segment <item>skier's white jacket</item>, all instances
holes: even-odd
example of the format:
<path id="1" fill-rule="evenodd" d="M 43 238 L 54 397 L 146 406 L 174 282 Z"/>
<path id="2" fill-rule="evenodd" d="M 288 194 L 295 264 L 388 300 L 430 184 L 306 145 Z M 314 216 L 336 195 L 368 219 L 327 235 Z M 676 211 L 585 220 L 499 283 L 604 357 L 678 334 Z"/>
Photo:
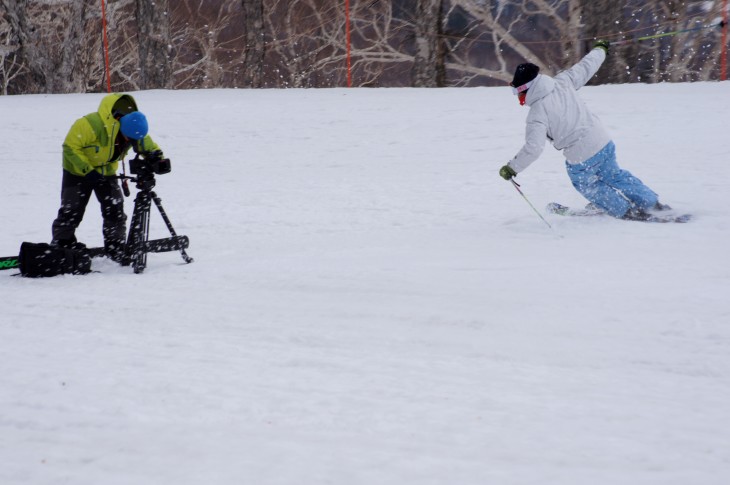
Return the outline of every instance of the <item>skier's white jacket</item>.
<path id="1" fill-rule="evenodd" d="M 526 122 L 526 143 L 509 164 L 518 174 L 537 159 L 543 151 L 546 139 L 550 139 L 555 149 L 562 150 L 568 163 L 573 164 L 584 162 L 600 151 L 611 139 L 598 117 L 589 110 L 575 92 L 586 84 L 596 72 L 606 58 L 606 52 L 601 48 L 594 48 L 576 65 L 552 78 L 546 75 L 538 74 L 527 93 L 525 102 L 530 108 Z"/>

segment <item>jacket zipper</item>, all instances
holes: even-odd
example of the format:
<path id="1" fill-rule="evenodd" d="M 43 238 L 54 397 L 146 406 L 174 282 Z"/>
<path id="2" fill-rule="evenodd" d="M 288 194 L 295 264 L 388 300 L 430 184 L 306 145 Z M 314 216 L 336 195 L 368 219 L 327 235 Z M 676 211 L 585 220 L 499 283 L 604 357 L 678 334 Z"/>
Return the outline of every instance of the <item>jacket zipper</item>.
<path id="1" fill-rule="evenodd" d="M 112 136 L 110 140 L 110 151 L 107 157 L 106 161 L 102 166 L 102 175 L 106 175 L 106 169 L 108 165 L 112 162 L 111 158 L 114 153 L 116 137 L 115 133 L 115 129 L 118 123 L 116 119 L 112 126 Z"/>

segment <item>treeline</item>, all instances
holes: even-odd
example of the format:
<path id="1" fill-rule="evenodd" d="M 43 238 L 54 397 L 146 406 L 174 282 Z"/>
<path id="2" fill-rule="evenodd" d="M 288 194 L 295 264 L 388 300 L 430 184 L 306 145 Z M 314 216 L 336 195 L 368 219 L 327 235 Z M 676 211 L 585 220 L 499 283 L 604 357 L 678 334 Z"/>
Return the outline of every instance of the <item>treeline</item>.
<path id="1" fill-rule="evenodd" d="M 616 43 L 596 82 L 610 83 L 711 80 L 720 78 L 722 1 L 619 0 L 350 0 L 351 68 L 353 86 L 409 86 L 426 87 L 501 85 L 511 79 L 515 65 L 526 60 L 538 64 L 545 73 L 556 73 L 581 58 L 596 37 Z M 330 87 L 347 85 L 346 0 L 105 0 L 111 88 L 118 91 L 149 89 Z M 101 0 L 0 0 L 0 92 L 4 94 L 98 92 L 107 90 Z M 663 33 L 670 35 L 644 40 L 640 38 Z"/>

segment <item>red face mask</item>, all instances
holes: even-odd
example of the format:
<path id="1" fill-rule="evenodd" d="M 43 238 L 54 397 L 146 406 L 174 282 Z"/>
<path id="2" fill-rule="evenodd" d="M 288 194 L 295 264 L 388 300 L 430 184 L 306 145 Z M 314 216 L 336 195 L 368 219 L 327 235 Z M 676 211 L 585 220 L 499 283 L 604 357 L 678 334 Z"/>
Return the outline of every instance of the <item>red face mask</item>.
<path id="1" fill-rule="evenodd" d="M 510 82 L 510 86 L 512 87 L 513 94 L 517 95 L 521 106 L 524 106 L 526 102 L 526 98 L 527 92 L 532 85 L 534 83 L 535 79 L 532 80 L 515 88 Z"/>

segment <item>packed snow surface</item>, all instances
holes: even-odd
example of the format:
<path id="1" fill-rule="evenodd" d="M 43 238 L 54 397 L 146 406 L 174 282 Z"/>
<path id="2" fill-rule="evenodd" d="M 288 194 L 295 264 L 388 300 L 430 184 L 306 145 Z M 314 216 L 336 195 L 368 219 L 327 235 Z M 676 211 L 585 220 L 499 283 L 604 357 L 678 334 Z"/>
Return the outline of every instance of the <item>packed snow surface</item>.
<path id="1" fill-rule="evenodd" d="M 217 484 L 509 485 L 730 484 L 730 188 L 730 82 L 586 87 L 580 93 L 613 135 L 620 163 L 660 194 L 661 201 L 695 217 L 688 224 L 648 224 L 601 217 L 573 218 L 544 214 L 551 229 L 496 171 L 521 148 L 526 113 L 507 88 L 145 91 L 133 94 L 151 123 L 151 134 L 172 161 L 172 173 L 158 176 L 156 190 L 177 232 L 188 236 L 193 264 L 184 264 L 179 253 L 150 254 L 142 275 L 103 258 L 93 260 L 94 274 L 29 280 L 0 271 L 0 484 L 181 485 Z M 0 253 L 13 255 L 23 241 L 48 242 L 60 198 L 61 144 L 73 120 L 96 109 L 103 94 L 0 96 L 2 215 Z M 525 196 L 541 213 L 549 201 L 580 207 L 586 202 L 570 185 L 560 153 L 548 145 L 542 158 L 517 177 Z M 93 197 L 77 236 L 92 247 L 102 243 L 98 203 Z M 151 238 L 170 235 L 156 209 L 152 209 Z M 124 205 L 131 216 L 133 196 Z"/>

